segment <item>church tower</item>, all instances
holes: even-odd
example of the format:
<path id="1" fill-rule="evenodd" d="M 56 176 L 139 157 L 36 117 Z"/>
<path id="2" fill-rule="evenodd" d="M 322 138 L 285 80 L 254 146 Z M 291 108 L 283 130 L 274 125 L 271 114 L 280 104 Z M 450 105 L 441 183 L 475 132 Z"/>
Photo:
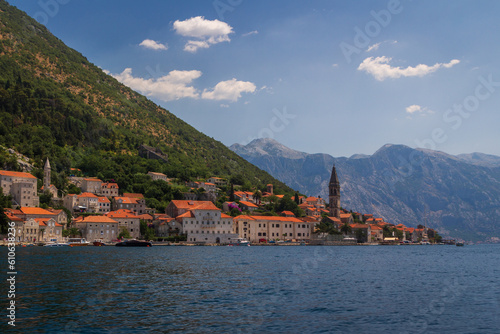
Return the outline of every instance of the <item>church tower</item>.
<path id="1" fill-rule="evenodd" d="M 330 216 L 340 218 L 340 185 L 337 174 L 335 166 L 335 164 L 332 169 L 331 180 L 330 178 L 329 189 L 329 198 Z"/>
<path id="2" fill-rule="evenodd" d="M 44 168 L 44 173 L 43 186 L 45 191 L 49 190 L 50 192 L 51 178 L 51 168 L 48 157 L 47 159 Z"/>

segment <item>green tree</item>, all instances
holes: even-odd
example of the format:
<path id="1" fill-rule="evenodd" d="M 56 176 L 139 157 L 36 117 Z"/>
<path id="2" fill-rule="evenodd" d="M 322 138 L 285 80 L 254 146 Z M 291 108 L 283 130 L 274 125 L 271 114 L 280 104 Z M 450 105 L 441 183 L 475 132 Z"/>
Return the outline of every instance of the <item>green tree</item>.
<path id="1" fill-rule="evenodd" d="M 5 234 L 8 232 L 9 224 L 10 221 L 4 211 L 4 207 L 0 207 L 0 234 Z"/>
<path id="2" fill-rule="evenodd" d="M 81 231 L 78 229 L 74 227 L 67 229 L 62 232 L 63 237 L 72 237 L 81 236 Z"/>
<path id="3" fill-rule="evenodd" d="M 121 228 L 120 226 L 120 230 L 121 230 L 118 236 L 118 239 L 122 239 L 123 238 L 128 239 L 132 238 L 131 237 L 130 233 L 127 228 L 122 226 Z"/>
<path id="4" fill-rule="evenodd" d="M 341 227 L 340 229 L 343 234 L 346 235 L 352 232 L 352 228 L 348 222 L 345 222 Z"/>

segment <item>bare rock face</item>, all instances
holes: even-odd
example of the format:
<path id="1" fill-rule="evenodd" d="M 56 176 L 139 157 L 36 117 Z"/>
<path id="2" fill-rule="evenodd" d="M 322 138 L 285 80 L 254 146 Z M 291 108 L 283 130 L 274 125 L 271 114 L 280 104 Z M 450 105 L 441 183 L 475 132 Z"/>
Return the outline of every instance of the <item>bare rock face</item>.
<path id="1" fill-rule="evenodd" d="M 292 150 L 273 140 L 258 139 L 245 146 L 233 145 L 232 150 L 252 163 L 268 172 L 281 181 L 307 195 L 328 198 L 328 186 L 332 165 L 335 164 L 341 185 L 341 204 L 344 208 L 360 212 L 373 214 L 395 224 L 403 223 L 408 226 L 415 226 L 422 224 L 436 229 L 444 236 L 474 241 L 496 240 L 500 235 L 500 157 L 476 153 L 465 155 L 453 156 L 442 152 L 420 149 L 414 149 L 401 145 L 385 145 L 371 156 L 363 155 L 355 155 L 349 158 L 335 158 L 326 154 L 309 154 Z"/>

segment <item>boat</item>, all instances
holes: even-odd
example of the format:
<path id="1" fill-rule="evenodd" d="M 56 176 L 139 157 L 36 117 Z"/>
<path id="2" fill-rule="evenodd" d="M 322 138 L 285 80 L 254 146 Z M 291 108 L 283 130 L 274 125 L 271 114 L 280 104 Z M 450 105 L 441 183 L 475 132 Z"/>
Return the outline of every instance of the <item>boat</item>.
<path id="1" fill-rule="evenodd" d="M 90 245 L 90 242 L 86 241 L 86 239 L 84 238 L 69 238 L 67 243 L 71 246 L 86 246 Z"/>
<path id="2" fill-rule="evenodd" d="M 99 240 L 95 240 L 93 243 L 94 246 L 104 246 L 106 245 L 100 238 Z"/>
<path id="3" fill-rule="evenodd" d="M 464 247 L 464 242 L 456 242 L 456 246 L 462 247 L 463 245 Z"/>
<path id="4" fill-rule="evenodd" d="M 115 246 L 122 247 L 152 247 L 152 243 L 148 241 L 143 241 L 132 239 L 130 240 L 126 240 L 115 244 Z"/>
<path id="5" fill-rule="evenodd" d="M 65 243 L 51 242 L 52 243 L 48 243 L 43 246 L 45 247 L 69 247 L 70 245 L 69 243 Z"/>
<path id="6" fill-rule="evenodd" d="M 228 245 L 233 246 L 250 246 L 250 242 L 244 238 L 238 238 L 234 240 L 236 241 Z"/>

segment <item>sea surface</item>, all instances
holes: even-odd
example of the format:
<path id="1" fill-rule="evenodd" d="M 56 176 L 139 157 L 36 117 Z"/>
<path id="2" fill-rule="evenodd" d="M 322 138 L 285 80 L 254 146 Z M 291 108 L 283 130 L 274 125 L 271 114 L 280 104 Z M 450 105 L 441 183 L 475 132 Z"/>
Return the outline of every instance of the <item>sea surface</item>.
<path id="1" fill-rule="evenodd" d="M 7 284 L 2 284 L 0 333 L 389 333 L 500 333 L 500 245 L 468 245 L 464 247 L 448 246 L 342 246 L 206 247 L 162 247 L 142 248 L 86 247 L 58 248 L 36 247 L 16 248 L 16 328 L 7 326 Z M 0 247 L 2 278 L 4 283 L 7 270 L 7 247 Z"/>

